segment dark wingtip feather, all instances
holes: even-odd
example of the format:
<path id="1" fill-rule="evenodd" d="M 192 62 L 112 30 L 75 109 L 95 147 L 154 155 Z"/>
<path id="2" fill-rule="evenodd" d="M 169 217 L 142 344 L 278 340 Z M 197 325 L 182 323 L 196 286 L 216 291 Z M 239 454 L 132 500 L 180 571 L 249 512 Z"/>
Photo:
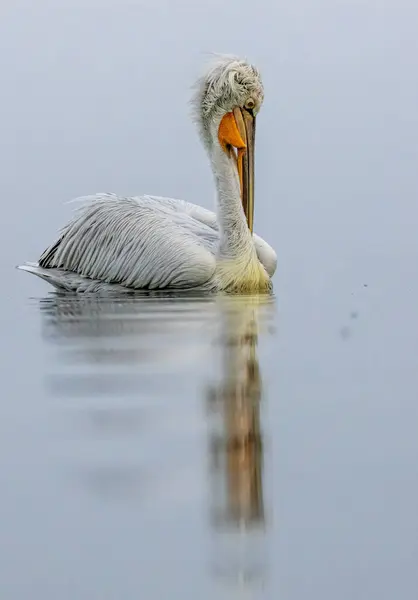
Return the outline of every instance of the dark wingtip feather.
<path id="1" fill-rule="evenodd" d="M 62 241 L 64 236 L 60 237 L 55 243 L 44 251 L 41 256 L 39 260 L 39 267 L 46 268 L 51 267 L 57 251 Z"/>

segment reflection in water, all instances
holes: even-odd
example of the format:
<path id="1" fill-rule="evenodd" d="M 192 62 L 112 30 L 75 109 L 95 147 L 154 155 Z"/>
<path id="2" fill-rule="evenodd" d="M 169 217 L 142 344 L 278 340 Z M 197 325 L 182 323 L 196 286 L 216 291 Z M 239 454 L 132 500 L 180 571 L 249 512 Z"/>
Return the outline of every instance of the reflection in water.
<path id="1" fill-rule="evenodd" d="M 217 578 L 238 583 L 245 588 L 258 581 L 264 584 L 266 561 L 262 551 L 265 516 L 263 489 L 263 439 L 260 414 L 260 403 L 262 396 L 262 385 L 257 353 L 258 334 L 260 314 L 273 307 L 273 300 L 252 297 L 225 304 L 222 311 L 222 340 L 221 344 L 222 360 L 221 378 L 219 384 L 209 389 L 208 404 L 214 420 L 210 444 L 213 501 L 212 510 L 212 523 L 218 534 L 214 549 L 213 570 Z"/>
<path id="2" fill-rule="evenodd" d="M 101 497 L 137 502 L 150 498 L 168 484 L 158 465 L 164 458 L 166 435 L 159 432 L 168 417 L 175 424 L 182 415 L 183 406 L 182 397 L 189 395 L 187 374 L 208 345 L 209 323 L 214 314 L 212 299 L 187 296 L 177 298 L 170 296 L 157 298 L 145 295 L 117 299 L 90 296 L 60 295 L 52 294 L 40 302 L 43 336 L 54 352 L 54 359 L 45 380 L 46 391 L 55 399 L 65 400 L 67 415 L 76 427 L 76 436 L 79 441 L 80 431 L 86 441 L 87 451 L 71 462 L 70 471 L 83 488 Z M 74 450 L 76 455 L 80 453 L 78 443 Z M 148 459 L 144 466 L 144 455 Z"/>
<path id="3" fill-rule="evenodd" d="M 77 482 L 101 499 L 140 502 L 147 498 L 154 508 L 159 506 L 161 511 L 157 517 L 169 512 L 174 498 L 187 502 L 193 501 L 196 484 L 196 468 L 187 478 L 176 465 L 179 444 L 189 444 L 186 433 L 197 429 L 197 444 L 206 442 L 197 425 L 189 420 L 196 402 L 196 391 L 204 389 L 203 400 L 209 412 L 210 513 L 214 543 L 211 568 L 216 580 L 239 582 L 245 586 L 264 581 L 266 562 L 263 552 L 265 529 L 265 513 L 263 487 L 263 440 L 260 412 L 262 393 L 261 377 L 257 354 L 258 333 L 268 328 L 274 313 L 274 299 L 270 297 L 160 297 L 138 296 L 119 299 L 52 295 L 40 302 L 44 337 L 54 349 L 58 372 L 47 374 L 46 387 L 54 398 L 69 401 L 78 420 L 78 441 L 81 423 L 88 435 L 88 452 L 79 449 L 77 444 L 71 459 Z M 112 444 L 116 438 L 124 443 L 131 438 L 134 443 L 121 455 Z M 99 449 L 91 443 L 96 437 L 105 441 Z M 192 447 L 188 447 L 186 461 L 189 468 Z M 170 428 L 160 427 L 163 420 L 170 421 Z M 161 461 L 169 462 L 165 475 Z M 215 383 L 207 387 L 208 378 Z M 220 357 L 220 369 L 215 366 Z"/>

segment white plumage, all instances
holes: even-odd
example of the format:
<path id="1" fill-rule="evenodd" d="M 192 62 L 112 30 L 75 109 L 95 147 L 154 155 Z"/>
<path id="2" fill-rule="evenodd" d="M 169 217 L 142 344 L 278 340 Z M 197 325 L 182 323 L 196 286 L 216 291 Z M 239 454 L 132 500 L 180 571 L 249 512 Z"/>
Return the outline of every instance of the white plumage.
<path id="1" fill-rule="evenodd" d="M 230 146 L 222 146 L 220 136 L 222 118 L 238 107 L 250 106 L 253 119 L 263 100 L 263 90 L 258 71 L 246 62 L 230 57 L 222 57 L 217 59 L 203 78 L 199 80 L 194 101 L 194 112 L 202 140 L 210 158 L 217 191 L 217 214 L 194 204 L 179 200 L 154 196 L 120 197 L 113 194 L 100 194 L 83 198 L 72 219 L 63 229 L 57 241 L 44 251 L 37 263 L 28 263 L 18 268 L 34 273 L 61 290 L 84 292 L 181 289 L 198 289 L 212 291 L 268 291 L 272 288 L 270 278 L 276 269 L 276 254 L 266 242 L 250 231 L 242 200 L 243 186 L 237 166 L 237 157 Z"/>

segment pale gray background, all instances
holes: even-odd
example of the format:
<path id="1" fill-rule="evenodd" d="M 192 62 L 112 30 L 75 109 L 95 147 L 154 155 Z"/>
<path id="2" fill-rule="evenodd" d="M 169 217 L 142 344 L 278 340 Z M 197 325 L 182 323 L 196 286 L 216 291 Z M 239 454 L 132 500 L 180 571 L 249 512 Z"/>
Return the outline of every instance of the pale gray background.
<path id="1" fill-rule="evenodd" d="M 119 396 L 135 395 L 118 376 L 114 390 L 102 395 L 93 385 L 85 402 L 53 387 L 68 365 L 45 331 L 38 299 L 49 292 L 45 284 L 12 268 L 19 262 L 36 259 L 71 213 L 64 201 L 81 194 L 103 191 L 171 195 L 211 206 L 214 197 L 210 171 L 188 115 L 190 88 L 207 51 L 243 54 L 260 66 L 267 95 L 257 126 L 256 228 L 278 251 L 276 334 L 262 338 L 259 357 L 266 390 L 264 413 L 267 443 L 265 473 L 270 522 L 264 541 L 266 585 L 253 596 L 274 599 L 413 599 L 418 595 L 418 435 L 417 229 L 418 153 L 418 10 L 412 1 L 389 2 L 317 0 L 198 2 L 192 0 L 7 2 L 0 6 L 0 132 L 2 231 L 0 239 L 2 397 L 0 405 L 0 596 L 6 599 L 99 599 L 240 597 L 237 591 L 213 577 L 211 563 L 219 553 L 208 523 L 206 414 L 201 392 L 214 375 L 213 360 L 197 360 L 179 374 L 175 366 L 135 379 L 142 391 L 133 414 L 146 415 L 108 434 L 90 430 L 84 410 L 118 409 Z M 205 341 L 201 334 L 185 342 L 182 321 L 170 340 L 151 335 L 140 347 L 172 347 L 176 356 Z M 112 479 L 95 487 L 83 486 L 83 464 L 118 462 Z M 71 368 L 70 379 L 95 368 L 82 360 Z M 142 487 L 155 480 L 165 484 L 143 493 Z M 82 355 L 84 337 L 73 342 Z M 149 316 L 157 328 L 159 312 Z"/>

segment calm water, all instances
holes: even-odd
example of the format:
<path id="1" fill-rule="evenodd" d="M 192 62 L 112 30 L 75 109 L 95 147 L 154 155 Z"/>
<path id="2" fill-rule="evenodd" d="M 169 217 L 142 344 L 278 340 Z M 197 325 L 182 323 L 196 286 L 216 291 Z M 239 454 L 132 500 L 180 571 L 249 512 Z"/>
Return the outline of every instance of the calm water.
<path id="1" fill-rule="evenodd" d="M 418 344 L 417 305 L 418 222 L 417 11 L 407 1 L 385 6 L 364 2 L 294 2 L 280 6 L 266 1 L 258 4 L 214 2 L 65 2 L 57 6 L 44 0 L 34 4 L 3 3 L 0 9 L 2 224 L 0 251 L 2 293 L 0 298 L 2 399 L 0 403 L 0 597 L 9 600 L 105 600 L 209 598 L 389 600 L 418 597 Z M 98 191 L 170 195 L 212 206 L 212 179 L 188 116 L 189 88 L 207 50 L 243 53 L 263 70 L 267 98 L 257 125 L 256 230 L 277 249 L 279 259 L 274 298 L 139 297 L 123 301 L 54 296 L 42 281 L 13 269 L 16 263 L 36 259 L 71 213 L 66 199 Z"/>

